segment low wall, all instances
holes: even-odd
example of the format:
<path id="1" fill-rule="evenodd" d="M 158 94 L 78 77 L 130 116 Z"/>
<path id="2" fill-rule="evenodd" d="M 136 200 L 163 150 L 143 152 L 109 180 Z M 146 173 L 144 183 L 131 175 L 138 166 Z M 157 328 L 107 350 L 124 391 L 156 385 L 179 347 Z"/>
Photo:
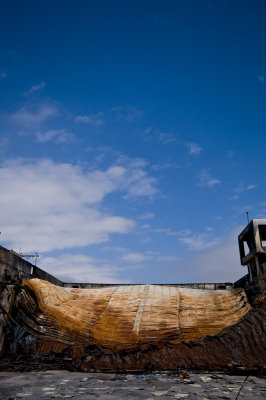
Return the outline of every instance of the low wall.
<path id="1" fill-rule="evenodd" d="M 182 288 L 186 287 L 187 288 L 199 289 L 214 290 L 230 290 L 234 287 L 233 283 L 225 282 L 227 283 L 202 283 L 180 284 L 156 284 L 156 286 L 180 287 Z M 124 284 L 119 284 L 97 283 L 64 283 L 64 287 L 73 288 L 91 289 L 108 287 L 121 286 L 127 286 L 146 285 L 144 284 L 138 284 L 134 283 Z"/>

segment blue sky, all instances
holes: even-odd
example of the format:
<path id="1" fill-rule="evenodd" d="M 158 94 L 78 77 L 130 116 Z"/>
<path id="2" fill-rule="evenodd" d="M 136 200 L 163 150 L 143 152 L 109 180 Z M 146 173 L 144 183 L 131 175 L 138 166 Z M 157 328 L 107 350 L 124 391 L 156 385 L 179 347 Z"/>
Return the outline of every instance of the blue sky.
<path id="1" fill-rule="evenodd" d="M 158 283 L 214 281 L 234 281 L 245 273 L 239 262 L 237 236 L 246 223 L 245 211 L 249 210 L 251 218 L 263 218 L 266 214 L 265 188 L 266 56 L 265 1 L 259 1 L 102 1 L 11 1 L 2 4 L 0 20 L 0 180 L 2 189 L 0 198 L 1 242 L 4 246 L 25 252 L 38 251 L 40 255 L 38 265 L 64 280 L 73 281 Z"/>

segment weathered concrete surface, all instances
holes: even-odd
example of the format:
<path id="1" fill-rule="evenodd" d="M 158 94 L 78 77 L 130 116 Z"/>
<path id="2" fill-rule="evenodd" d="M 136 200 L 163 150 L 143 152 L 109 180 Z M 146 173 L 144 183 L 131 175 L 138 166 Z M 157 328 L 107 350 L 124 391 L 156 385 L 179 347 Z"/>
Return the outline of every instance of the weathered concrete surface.
<path id="1" fill-rule="evenodd" d="M 259 400 L 266 397 L 266 381 L 257 377 L 233 376 L 214 374 L 190 374 L 186 377 L 179 375 L 155 374 L 136 375 L 95 373 L 95 374 L 78 373 L 63 371 L 43 371 L 26 373 L 0 372 L 0 400 L 7 400 L 10 396 L 16 399 L 41 400 L 47 400 L 60 398 L 83 399 L 94 399 L 99 398 L 104 400 L 127 399 L 196 399 L 206 400 L 217 399 Z"/>

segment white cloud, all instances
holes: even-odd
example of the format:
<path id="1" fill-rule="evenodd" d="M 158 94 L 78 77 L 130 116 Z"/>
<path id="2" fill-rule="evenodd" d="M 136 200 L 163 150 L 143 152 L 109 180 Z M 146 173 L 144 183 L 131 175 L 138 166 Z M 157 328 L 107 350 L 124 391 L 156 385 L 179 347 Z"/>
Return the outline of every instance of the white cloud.
<path id="1" fill-rule="evenodd" d="M 214 246 L 220 243 L 218 238 L 214 238 L 214 239 L 205 234 L 194 234 L 196 235 L 192 235 L 181 237 L 179 237 L 178 240 L 183 243 L 189 247 L 189 249 L 198 251 L 213 247 Z"/>
<path id="2" fill-rule="evenodd" d="M 121 121 L 132 122 L 138 121 L 143 115 L 143 111 L 132 106 L 119 106 L 111 108 L 107 113 L 109 118 L 113 118 L 117 121 Z"/>
<path id="3" fill-rule="evenodd" d="M 150 228 L 150 224 L 143 224 L 141 227 L 142 229 L 146 229 Z"/>
<path id="4" fill-rule="evenodd" d="M 232 196 L 228 199 L 232 200 L 236 200 L 240 198 L 240 193 L 244 192 L 246 190 L 248 190 L 246 191 L 254 189 L 258 186 L 254 184 L 251 184 L 245 187 L 244 183 L 242 182 L 241 182 L 234 188 L 234 193 L 236 194 Z"/>
<path id="5" fill-rule="evenodd" d="M 50 141 L 53 140 L 57 143 L 64 143 L 73 141 L 75 137 L 72 133 L 64 129 L 54 129 L 50 130 L 45 132 L 46 133 L 37 132 L 36 134 L 36 138 L 38 142 L 45 143 Z"/>
<path id="6" fill-rule="evenodd" d="M 211 247 L 204 247 L 198 251 L 193 255 L 188 255 L 182 260 L 181 264 L 187 275 L 190 282 L 233 282 L 248 273 L 246 267 L 241 266 L 240 263 L 237 237 L 244 227 L 239 227 L 233 230 L 228 234 L 222 237 L 217 238 L 216 244 Z"/>
<path id="7" fill-rule="evenodd" d="M 141 169 L 131 170 L 130 174 L 127 173 L 128 179 L 124 179 L 124 186 L 127 190 L 127 194 L 123 197 L 130 198 L 142 196 L 149 196 L 151 197 L 158 193 L 158 189 L 155 186 L 157 182 L 156 178 L 148 176 L 147 172 Z"/>
<path id="8" fill-rule="evenodd" d="M 0 80 L 6 78 L 7 77 L 7 73 L 3 72 L 1 72 L 0 75 Z"/>
<path id="9" fill-rule="evenodd" d="M 153 129 L 150 125 L 150 127 L 146 128 L 143 133 L 144 137 L 144 140 L 148 142 L 152 141 L 153 137 Z"/>
<path id="10" fill-rule="evenodd" d="M 152 251 L 147 251 L 144 253 L 133 252 L 129 252 L 127 253 L 122 255 L 121 260 L 126 261 L 126 262 L 135 264 L 142 263 L 151 259 L 153 263 L 162 262 L 173 262 L 178 260 L 179 259 L 177 256 L 167 255 L 160 254 L 160 252 Z"/>
<path id="11" fill-rule="evenodd" d="M 179 260 L 180 258 L 176 256 L 166 255 L 161 255 L 157 257 L 157 261 L 170 262 L 174 262 Z"/>
<path id="12" fill-rule="evenodd" d="M 230 197 L 230 200 L 235 200 L 239 199 L 239 195 L 234 195 Z"/>
<path id="13" fill-rule="evenodd" d="M 123 253 L 128 251 L 128 249 L 123 247 L 115 246 L 106 246 L 101 250 L 106 251 L 110 251 L 119 253 Z"/>
<path id="14" fill-rule="evenodd" d="M 258 186 L 254 184 L 250 184 L 252 185 L 247 186 L 246 190 L 251 190 L 256 188 Z"/>
<path id="15" fill-rule="evenodd" d="M 23 107 L 11 115 L 10 118 L 13 121 L 22 126 L 30 128 L 30 127 L 38 125 L 43 122 L 51 118 L 56 117 L 59 113 L 58 108 L 51 104 L 42 104 L 37 106 L 27 107 Z"/>
<path id="16" fill-rule="evenodd" d="M 143 219 L 145 219 L 143 220 L 147 219 L 149 220 L 154 218 L 155 216 L 155 214 L 153 213 L 145 213 L 147 214 L 143 214 L 138 218 Z"/>
<path id="17" fill-rule="evenodd" d="M 149 237 L 144 237 L 146 238 L 142 238 L 141 241 L 141 242 L 146 244 L 147 243 L 151 243 L 152 241 L 153 240 Z"/>
<path id="18" fill-rule="evenodd" d="M 217 179 L 212 177 L 211 176 L 205 169 L 202 169 L 198 175 L 199 181 L 198 186 L 203 188 L 207 187 L 208 188 L 212 188 L 215 186 L 220 184 L 221 183 L 220 180 Z"/>
<path id="19" fill-rule="evenodd" d="M 132 253 L 128 253 L 123 255 L 121 258 L 124 261 L 131 263 L 140 263 L 149 259 L 151 258 L 149 257 L 151 256 L 147 255 L 141 253 L 133 252 Z"/>
<path id="20" fill-rule="evenodd" d="M 28 96 L 34 93 L 43 89 L 46 85 L 46 83 L 45 82 L 41 82 L 40 84 L 32 86 L 28 91 L 24 93 L 24 96 Z"/>
<path id="21" fill-rule="evenodd" d="M 169 162 L 165 161 L 167 162 L 163 162 L 155 164 L 152 165 L 151 168 L 152 169 L 155 171 L 161 171 L 171 169 L 171 170 L 180 168 L 179 167 L 179 165 L 174 162 Z"/>
<path id="22" fill-rule="evenodd" d="M 111 233 L 128 233 L 134 226 L 134 222 L 127 218 L 110 215 L 101 211 L 100 206 L 106 196 L 113 192 L 123 191 L 127 193 L 126 197 L 137 196 L 147 196 L 154 193 L 152 183 L 146 173 L 140 169 L 136 170 L 120 166 L 112 166 L 103 171 L 98 169 L 87 172 L 81 169 L 81 167 L 69 164 L 57 164 L 49 160 L 41 160 L 33 162 L 20 160 L 6 163 L 0 168 L 0 184 L 4 189 L 0 198 L 0 211 L 2 238 L 5 242 L 17 249 L 21 247 L 23 251 L 36 250 L 44 252 L 52 250 L 86 246 L 92 244 L 108 241 Z"/>
<path id="23" fill-rule="evenodd" d="M 147 163 L 145 160 L 138 158 L 132 158 L 121 156 L 116 161 L 117 166 L 112 169 L 116 176 L 116 179 L 119 184 L 121 189 L 128 191 L 124 197 L 125 199 L 132 198 L 136 198 L 142 196 L 148 196 L 152 198 L 159 191 L 156 186 L 157 184 L 157 179 L 149 175 L 145 170 Z"/>
<path id="24" fill-rule="evenodd" d="M 148 165 L 146 160 L 142 158 L 133 158 L 127 157 L 129 156 L 122 155 L 118 153 L 118 158 L 117 156 L 116 164 L 120 165 L 118 164 L 129 166 L 132 168 L 144 168 Z"/>
<path id="25" fill-rule="evenodd" d="M 86 283 L 84 282 L 97 283 L 130 283 L 130 280 L 122 280 L 117 278 L 117 273 L 122 269 L 111 264 L 100 263 L 93 258 L 80 254 L 64 254 L 57 257 L 41 257 L 40 262 L 41 268 L 65 282 L 79 282 Z"/>
<path id="26" fill-rule="evenodd" d="M 176 142 L 176 136 L 170 133 L 158 132 L 158 138 L 159 142 L 161 142 L 163 144 L 169 144 L 175 142 Z"/>
<path id="27" fill-rule="evenodd" d="M 7 137 L 3 137 L 3 135 L 0 141 L 0 153 L 2 153 L 4 151 L 8 144 L 8 139 Z"/>
<path id="28" fill-rule="evenodd" d="M 120 122 L 134 122 L 139 120 L 143 116 L 143 111 L 131 106 L 127 107 L 128 106 L 116 106 L 118 107 L 113 107 L 104 111 L 100 111 L 96 113 L 87 115 L 79 115 L 75 117 L 75 121 L 85 123 L 94 127 L 101 127 L 107 123 Z"/>
<path id="29" fill-rule="evenodd" d="M 172 229 L 168 228 L 157 228 L 153 230 L 153 231 L 157 233 L 166 235 L 171 236 L 185 236 L 185 237 L 190 235 L 190 230 L 184 229 L 185 230 L 173 231 Z"/>
<path id="30" fill-rule="evenodd" d="M 163 132 L 157 129 L 155 129 L 151 126 L 147 128 L 146 128 L 143 133 L 144 137 L 144 140 L 148 142 L 152 142 L 154 139 L 163 144 L 168 144 L 172 143 L 177 142 L 177 138 L 174 134 L 170 133 Z"/>
<path id="31" fill-rule="evenodd" d="M 258 81 L 263 82 L 264 82 L 265 78 L 263 75 L 258 75 L 260 76 L 257 76 Z"/>
<path id="32" fill-rule="evenodd" d="M 200 147 L 198 143 L 194 143 L 190 142 L 192 143 L 187 143 L 187 146 L 189 150 L 189 154 L 194 155 L 198 155 L 202 151 L 202 147 Z"/>
<path id="33" fill-rule="evenodd" d="M 80 115 L 75 118 L 76 123 L 77 122 L 81 122 L 85 123 L 94 127 L 99 127 L 103 125 L 104 125 L 104 113 L 100 112 L 97 112 L 99 113 L 88 115 Z"/>

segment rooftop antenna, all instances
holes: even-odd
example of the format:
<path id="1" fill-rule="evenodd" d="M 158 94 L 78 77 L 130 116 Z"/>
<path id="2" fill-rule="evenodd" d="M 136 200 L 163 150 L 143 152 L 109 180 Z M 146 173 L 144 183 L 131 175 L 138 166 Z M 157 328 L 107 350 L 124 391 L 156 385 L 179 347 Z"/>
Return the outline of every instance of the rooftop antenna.
<path id="1" fill-rule="evenodd" d="M 247 211 L 246 210 L 246 214 L 248 222 L 249 224 L 250 221 L 249 216 L 249 212 Z"/>
<path id="2" fill-rule="evenodd" d="M 25 254 L 20 252 L 20 254 L 19 252 L 20 257 L 29 259 L 31 258 L 35 258 L 35 267 L 37 264 L 37 259 L 39 256 L 40 255 L 36 252 L 37 253 L 27 254 L 29 253 Z"/>

